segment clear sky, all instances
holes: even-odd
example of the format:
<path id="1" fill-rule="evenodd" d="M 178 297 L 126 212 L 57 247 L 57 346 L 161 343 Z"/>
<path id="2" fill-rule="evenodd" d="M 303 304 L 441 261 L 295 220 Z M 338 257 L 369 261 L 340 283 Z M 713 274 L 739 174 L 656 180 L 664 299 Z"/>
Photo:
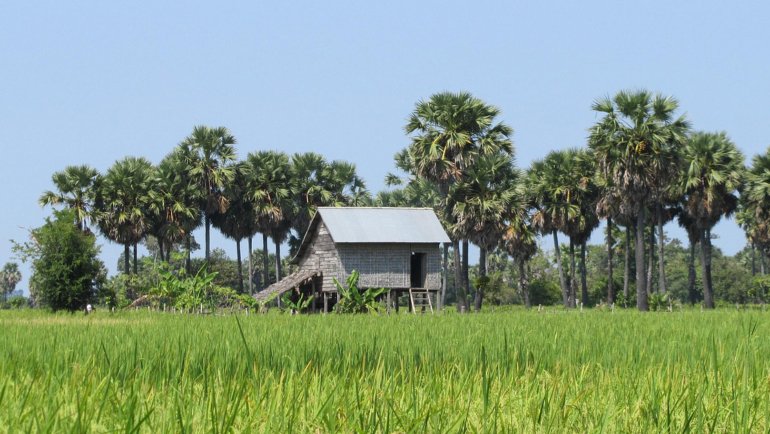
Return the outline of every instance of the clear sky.
<path id="1" fill-rule="evenodd" d="M 353 161 L 373 192 L 382 188 L 394 154 L 408 144 L 402 128 L 415 103 L 435 92 L 467 90 L 502 109 L 502 118 L 513 127 L 518 163 L 523 168 L 553 149 L 584 145 L 588 129 L 597 118 L 590 108 L 592 100 L 626 88 L 645 88 L 676 96 L 697 130 L 725 130 L 749 158 L 770 145 L 770 49 L 770 3 L 757 1 L 531 2 L 388 1 L 384 2 L 108 2 L 25 1 L 0 2 L 0 144 L 2 148 L 0 234 L 0 265 L 12 258 L 9 239 L 25 240 L 27 228 L 39 226 L 49 212 L 36 205 L 40 192 L 52 188 L 50 174 L 72 164 L 89 164 L 102 171 L 126 155 L 144 156 L 156 163 L 198 124 L 228 126 L 237 137 L 240 157 L 253 150 L 274 148 L 290 152 L 317 151 L 331 158 Z M 742 248 L 745 238 L 732 221 L 718 225 L 716 245 L 731 254 Z M 121 248 L 101 239 L 106 263 L 113 271 Z M 232 252 L 231 242 L 215 236 L 213 244 Z M 27 288 L 28 267 L 22 267 L 25 278 L 18 288 Z M 676 237 L 683 233 L 668 226 Z"/>

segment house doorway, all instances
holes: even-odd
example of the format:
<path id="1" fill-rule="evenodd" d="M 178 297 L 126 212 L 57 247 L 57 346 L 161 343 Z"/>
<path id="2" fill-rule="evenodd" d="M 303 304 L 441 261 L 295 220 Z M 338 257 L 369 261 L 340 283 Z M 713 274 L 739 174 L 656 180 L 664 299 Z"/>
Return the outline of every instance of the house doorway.
<path id="1" fill-rule="evenodd" d="M 425 288 L 426 282 L 426 253 L 411 252 L 410 275 L 410 288 Z"/>

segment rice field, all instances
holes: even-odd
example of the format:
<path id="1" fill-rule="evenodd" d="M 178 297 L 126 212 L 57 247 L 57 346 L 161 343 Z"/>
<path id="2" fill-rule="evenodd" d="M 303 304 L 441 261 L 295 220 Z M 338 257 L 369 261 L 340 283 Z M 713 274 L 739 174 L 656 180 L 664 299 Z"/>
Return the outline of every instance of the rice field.
<path id="1" fill-rule="evenodd" d="M 640 314 L 635 312 L 567 312 L 557 309 L 541 312 L 519 310 L 466 315 L 447 314 L 431 316 L 252 315 L 248 316 L 178 315 L 146 312 L 98 313 L 91 316 L 0 311 L 0 431 L 9 432 L 356 432 L 767 432 L 770 427 L 770 313 L 758 311 L 693 311 Z"/>

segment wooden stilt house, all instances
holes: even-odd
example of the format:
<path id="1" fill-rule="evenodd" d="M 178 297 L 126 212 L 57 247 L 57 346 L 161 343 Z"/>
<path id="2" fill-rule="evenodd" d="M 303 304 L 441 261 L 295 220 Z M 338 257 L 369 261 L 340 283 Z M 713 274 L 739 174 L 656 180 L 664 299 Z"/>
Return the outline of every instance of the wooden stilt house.
<path id="1" fill-rule="evenodd" d="M 333 281 L 334 277 L 342 284 L 354 270 L 359 272 L 359 288 L 386 288 L 387 305 L 398 308 L 398 298 L 403 295 L 408 295 L 408 306 L 413 310 L 417 308 L 432 310 L 438 306 L 444 281 L 446 258 L 442 256 L 442 244 L 448 245 L 450 240 L 432 209 L 426 208 L 376 208 L 350 207 L 344 208 L 320 207 L 312 220 L 293 261 L 299 266 L 297 271 L 255 295 L 258 300 L 266 300 L 292 290 L 315 296 L 314 309 L 328 312 L 338 299 L 337 288 Z"/>

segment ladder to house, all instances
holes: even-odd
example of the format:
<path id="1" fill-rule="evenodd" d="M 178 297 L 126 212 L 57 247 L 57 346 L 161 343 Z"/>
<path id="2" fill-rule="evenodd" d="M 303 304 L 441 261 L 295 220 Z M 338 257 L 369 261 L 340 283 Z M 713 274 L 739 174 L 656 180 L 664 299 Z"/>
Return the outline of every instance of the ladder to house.
<path id="1" fill-rule="evenodd" d="M 434 312 L 432 304 L 431 296 L 430 291 L 422 289 L 410 288 L 409 291 L 410 300 L 412 311 L 416 315 L 419 307 L 421 312 L 427 311 Z"/>

